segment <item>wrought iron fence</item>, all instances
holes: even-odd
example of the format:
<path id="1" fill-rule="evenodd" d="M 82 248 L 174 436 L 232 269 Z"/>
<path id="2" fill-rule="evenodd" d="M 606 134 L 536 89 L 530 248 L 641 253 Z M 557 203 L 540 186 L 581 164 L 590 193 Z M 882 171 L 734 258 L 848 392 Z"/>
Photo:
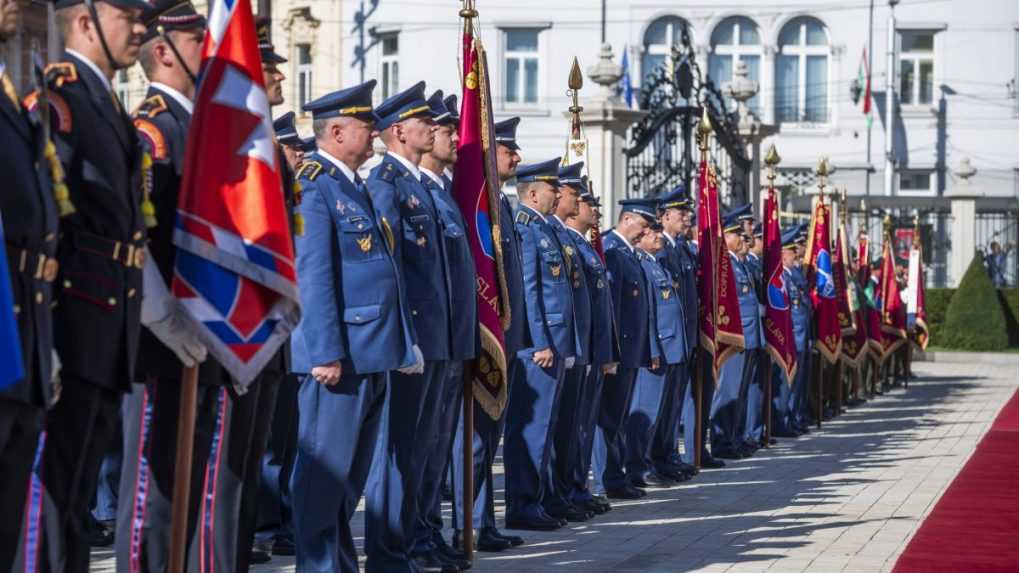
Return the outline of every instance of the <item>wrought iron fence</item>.
<path id="1" fill-rule="evenodd" d="M 978 212 L 976 216 L 976 226 L 975 233 L 977 250 L 984 258 L 984 264 L 993 283 L 999 287 L 1016 287 L 1019 274 L 1019 257 L 1016 252 L 1016 246 L 1019 239 L 1019 213 L 1013 212 Z"/>

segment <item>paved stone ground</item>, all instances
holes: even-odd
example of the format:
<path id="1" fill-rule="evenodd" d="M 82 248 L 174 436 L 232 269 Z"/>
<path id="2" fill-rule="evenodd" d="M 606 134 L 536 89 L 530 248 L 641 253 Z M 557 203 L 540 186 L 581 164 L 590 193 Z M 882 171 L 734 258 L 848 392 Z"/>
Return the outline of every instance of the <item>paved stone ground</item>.
<path id="1" fill-rule="evenodd" d="M 782 443 L 749 459 L 733 462 L 725 469 L 704 472 L 692 481 L 668 490 L 653 490 L 644 500 L 614 504 L 614 511 L 591 522 L 550 533 L 523 532 L 528 544 L 499 554 L 478 554 L 474 571 L 674 572 L 679 571 L 889 571 L 917 528 L 963 465 L 1001 408 L 1019 384 L 1015 369 L 1019 362 L 995 364 L 978 358 L 958 363 L 936 363 L 915 363 L 916 378 L 907 390 L 896 389 L 851 411 L 809 435 Z M 252 568 L 254 572 L 294 571 L 293 558 L 276 558 L 269 564 Z M 108 551 L 96 551 L 93 570 L 114 571 Z M 363 513 L 355 516 L 356 535 L 363 535 Z M 500 468 L 497 497 L 502 500 Z"/>

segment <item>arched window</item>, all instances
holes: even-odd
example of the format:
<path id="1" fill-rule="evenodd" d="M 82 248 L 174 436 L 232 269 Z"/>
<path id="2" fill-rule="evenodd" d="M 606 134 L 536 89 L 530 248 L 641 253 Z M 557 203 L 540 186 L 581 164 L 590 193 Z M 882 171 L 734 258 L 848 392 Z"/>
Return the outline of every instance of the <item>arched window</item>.
<path id="1" fill-rule="evenodd" d="M 829 120 L 828 91 L 829 46 L 827 33 L 823 24 L 814 17 L 800 16 L 789 21 L 782 29 L 779 36 L 779 51 L 776 61 L 776 118 L 778 122 L 801 122 L 824 123 Z"/>
<path id="2" fill-rule="evenodd" d="M 662 64 L 671 53 L 672 47 L 681 45 L 684 31 L 688 31 L 688 25 L 686 21 L 676 16 L 666 16 L 657 19 L 646 29 L 643 40 L 643 50 L 641 71 L 642 77 L 646 77 Z"/>
<path id="3" fill-rule="evenodd" d="M 732 16 L 722 21 L 711 33 L 711 50 L 708 75 L 719 88 L 732 80 L 734 71 L 738 62 L 744 62 L 747 66 L 750 79 L 760 82 L 760 71 L 763 52 L 757 25 L 753 20 L 743 16 Z M 747 102 L 754 113 L 759 115 L 759 98 L 756 96 Z"/>

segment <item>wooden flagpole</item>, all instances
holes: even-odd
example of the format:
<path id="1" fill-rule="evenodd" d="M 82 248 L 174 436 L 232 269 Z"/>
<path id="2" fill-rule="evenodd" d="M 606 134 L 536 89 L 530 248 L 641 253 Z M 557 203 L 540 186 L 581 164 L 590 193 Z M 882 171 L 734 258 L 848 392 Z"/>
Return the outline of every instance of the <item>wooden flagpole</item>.
<path id="1" fill-rule="evenodd" d="M 197 389 L 198 365 L 183 368 L 181 385 L 176 444 L 176 451 L 171 518 L 170 552 L 168 557 L 170 573 L 184 573 L 186 566 L 186 557 L 188 513 L 197 401 Z"/>

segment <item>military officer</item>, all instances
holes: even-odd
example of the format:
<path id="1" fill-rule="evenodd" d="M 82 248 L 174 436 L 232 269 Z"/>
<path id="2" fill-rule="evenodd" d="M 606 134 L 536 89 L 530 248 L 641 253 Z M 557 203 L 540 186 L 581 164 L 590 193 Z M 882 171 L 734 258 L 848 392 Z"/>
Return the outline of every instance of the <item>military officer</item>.
<path id="1" fill-rule="evenodd" d="M 549 463 L 558 404 L 565 371 L 572 367 L 578 352 L 569 268 L 558 240 L 548 221 L 559 199 L 558 159 L 520 166 L 517 171 L 519 205 L 514 224 L 521 238 L 521 255 L 527 329 L 525 346 L 509 359 L 518 361 L 508 400 L 504 457 L 506 461 L 506 524 L 509 529 L 554 530 L 566 524 L 566 519 L 549 516 L 541 505 L 549 491 Z"/>
<path id="2" fill-rule="evenodd" d="M 436 127 L 424 95 L 425 83 L 420 82 L 382 102 L 376 110 L 378 129 L 388 150 L 381 163 L 372 170 L 367 185 L 376 211 L 392 228 L 396 258 L 400 262 L 414 330 L 418 333 L 417 347 L 424 360 L 422 372 L 391 373 L 377 463 L 371 477 L 368 496 L 368 511 L 381 519 L 373 519 L 369 524 L 366 537 L 369 571 L 414 570 L 411 561 L 414 528 L 418 517 L 417 497 L 428 452 L 434 448 L 438 435 L 438 412 L 426 405 L 436 386 L 445 382 L 451 353 L 451 327 L 450 270 L 437 205 L 422 182 L 419 166 L 422 155 L 433 150 Z M 429 567 L 424 558 L 416 560 L 419 567 Z"/>
<path id="3" fill-rule="evenodd" d="M 611 506 L 604 496 L 594 496 L 589 487 L 588 475 L 590 471 L 595 428 L 600 405 L 605 373 L 616 367 L 618 362 L 618 343 L 616 339 L 611 294 L 606 268 L 601 256 L 587 238 L 587 233 L 597 233 L 600 221 L 599 200 L 587 189 L 586 182 L 581 196 L 577 215 L 566 219 L 566 223 L 580 254 L 590 298 L 591 317 L 590 340 L 588 356 L 589 366 L 575 416 L 579 435 L 576 450 L 577 457 L 568 487 L 568 500 L 577 507 L 600 515 L 611 510 Z"/>
<path id="4" fill-rule="evenodd" d="M 625 428 L 625 449 L 626 471 L 630 484 L 638 488 L 667 487 L 677 482 L 670 477 L 658 473 L 651 459 L 651 449 L 659 423 L 665 423 L 665 398 L 675 374 L 675 368 L 685 362 L 688 349 L 685 334 L 685 320 L 673 276 L 657 261 L 656 256 L 662 249 L 661 224 L 655 223 L 637 244 L 637 251 L 645 277 L 651 310 L 651 330 L 649 342 L 651 349 L 652 364 L 657 363 L 657 367 L 642 367 L 637 375 Z"/>
<path id="5" fill-rule="evenodd" d="M 615 323 L 618 331 L 620 359 L 617 370 L 606 375 L 598 417 L 592 460 L 595 492 L 613 499 L 638 499 L 646 495 L 645 490 L 631 486 L 624 473 L 624 428 L 634 384 L 639 368 L 652 366 L 650 341 L 651 329 L 651 306 L 636 245 L 656 219 L 655 204 L 647 199 L 629 199 L 620 201 L 621 213 L 614 229 L 606 234 L 603 242 L 612 296 Z"/>
<path id="6" fill-rule="evenodd" d="M 561 247 L 572 292 L 578 348 L 574 364 L 565 372 L 558 413 L 556 418 L 553 439 L 551 473 L 549 488 L 543 501 L 545 512 L 552 517 L 565 519 L 572 522 L 586 521 L 594 515 L 593 511 L 575 506 L 570 499 L 570 486 L 579 456 L 578 452 L 579 442 L 577 413 L 580 401 L 587 391 L 586 384 L 590 364 L 591 306 L 590 286 L 583 268 L 582 256 L 574 234 L 569 231 L 565 222 L 579 213 L 580 194 L 586 190 L 582 177 L 583 161 L 559 168 L 560 196 L 552 216 L 548 218 L 548 225 Z"/>
<path id="7" fill-rule="evenodd" d="M 520 250 L 520 237 L 513 223 L 513 209 L 501 186 L 516 176 L 517 168 L 521 160 L 515 133 L 520 121 L 520 117 L 512 117 L 494 124 L 496 147 L 496 166 L 500 184 L 500 199 L 499 216 L 505 276 L 511 311 L 511 320 L 504 332 L 504 341 L 507 360 L 507 383 L 511 388 L 519 362 L 511 359 L 524 345 L 525 328 L 524 294 Z M 505 409 L 500 419 L 494 420 L 484 415 L 475 415 L 475 435 L 473 441 L 475 500 L 473 522 L 480 529 L 475 544 L 479 551 L 501 551 L 524 543 L 522 537 L 504 534 L 496 526 L 494 506 L 494 486 L 492 468 L 506 422 Z M 454 479 L 454 504 L 456 508 L 456 524 L 463 524 L 463 509 L 456 501 L 463 499 L 462 458 L 453 455 Z M 453 451 L 462 452 L 462 424 L 458 424 L 457 434 Z M 453 546 L 459 547 L 461 531 L 454 532 Z"/>
<path id="8" fill-rule="evenodd" d="M 442 536 L 442 480 L 450 458 L 452 443 L 459 412 L 465 375 L 465 364 L 477 355 L 478 327 L 474 261 L 467 235 L 464 217 L 452 195 L 453 189 L 452 168 L 457 160 L 458 126 L 459 121 L 455 95 L 444 99 L 442 91 L 438 90 L 427 100 L 437 127 L 433 149 L 422 156 L 420 167 L 423 183 L 437 207 L 448 261 L 452 304 L 451 329 L 451 358 L 445 379 L 434 385 L 434 391 L 425 398 L 430 407 L 438 410 L 436 440 L 426 459 L 421 487 L 418 494 L 419 516 L 416 522 L 413 555 L 435 562 L 450 561 L 462 569 L 468 566 L 462 553 L 450 547 Z"/>
<path id="9" fill-rule="evenodd" d="M 85 571 L 88 566 L 87 508 L 95 487 L 101 459 L 115 438 L 120 400 L 133 378 L 141 316 L 142 272 L 146 234 L 139 178 L 141 155 L 135 130 L 112 89 L 111 80 L 117 70 L 132 66 L 138 58 L 140 36 L 146 31 L 139 18 L 147 4 L 139 0 L 109 0 L 85 3 L 78 0 L 59 0 L 55 3 L 57 23 L 64 40 L 65 54 L 47 73 L 51 127 L 75 213 L 63 219 L 58 249 L 60 272 L 54 322 L 55 345 L 63 363 L 61 399 L 49 415 L 41 469 L 42 481 L 55 509 L 46 518 L 51 527 L 41 553 L 54 559 L 44 567 L 68 571 Z M 37 96 L 31 96 L 30 109 L 38 105 Z M 164 329 L 163 336 L 176 336 Z"/>
<path id="10" fill-rule="evenodd" d="M 779 365 L 773 365 L 773 414 L 772 419 L 775 425 L 772 434 L 777 437 L 797 437 L 801 434 L 794 427 L 790 403 L 792 391 L 793 380 L 786 380 Z M 796 243 L 797 229 L 793 227 L 784 231 L 781 236 L 783 276 L 790 302 L 790 310 L 793 316 L 798 312 L 802 303 L 803 294 L 794 282 L 792 275 L 796 257 Z M 798 356 L 802 353 L 801 342 L 805 342 L 798 337 L 794 327 L 795 344 Z M 797 373 L 801 364 L 797 363 Z"/>
<path id="11" fill-rule="evenodd" d="M 746 451 L 751 452 L 763 446 L 764 430 L 764 390 L 758 368 L 765 358 L 764 351 L 763 317 L 765 310 L 763 296 L 763 244 L 760 224 L 754 224 L 751 204 L 745 204 L 741 209 L 739 220 L 743 223 L 744 245 L 744 256 L 743 261 L 751 282 L 751 289 L 758 301 L 755 309 L 749 299 L 740 299 L 747 312 L 756 312 L 758 345 L 752 352 L 753 356 L 752 360 L 745 361 L 745 367 L 751 370 L 745 373 L 747 388 L 744 413 L 740 427 L 740 431 Z M 745 311 L 742 305 L 741 314 Z"/>
<path id="12" fill-rule="evenodd" d="M 797 361 L 797 371 L 791 391 L 788 416 L 793 430 L 802 434 L 808 433 L 812 415 L 810 411 L 807 396 L 809 389 L 812 368 L 813 354 L 812 310 L 806 278 L 803 272 L 802 261 L 807 233 L 805 225 L 801 224 L 795 228 L 795 246 L 794 264 L 790 269 L 788 285 L 792 309 L 793 330 L 798 354 Z"/>
<path id="13" fill-rule="evenodd" d="M 370 154 L 375 133 L 371 102 L 375 80 L 323 96 L 304 106 L 312 115 L 318 148 L 305 163 L 299 175 L 303 198 L 297 209 L 305 221 L 305 233 L 296 237 L 298 283 L 302 306 L 316 310 L 304 314 L 291 339 L 293 372 L 300 374 L 298 450 L 292 480 L 297 567 L 302 571 L 357 571 L 358 563 L 349 522 L 356 509 L 368 477 L 383 416 L 387 372 L 419 364 L 407 300 L 391 240 L 392 231 L 373 206 L 365 185 L 355 172 Z"/>
<path id="14" fill-rule="evenodd" d="M 748 373 L 753 370 L 745 364 L 755 361 L 753 351 L 760 347 L 757 300 L 753 287 L 751 275 L 744 262 L 746 247 L 743 237 L 743 226 L 738 219 L 739 211 L 733 210 L 724 215 L 722 221 L 724 237 L 732 265 L 742 325 L 745 348 L 728 359 L 722 366 L 711 409 L 712 436 L 712 455 L 716 457 L 738 459 L 752 454 L 743 443 L 741 428 L 744 422 L 746 394 L 749 382 Z"/>
<path id="15" fill-rule="evenodd" d="M 302 148 L 303 140 L 299 135 L 296 128 L 294 112 L 288 112 L 273 121 L 273 126 L 276 139 L 280 146 L 285 156 L 287 165 L 294 171 L 298 168 L 302 158 L 303 152 Z"/>
<path id="16" fill-rule="evenodd" d="M 19 341 L 22 354 L 23 377 L 0 391 L 0 563 L 14 564 L 30 478 L 46 411 L 55 399 L 50 379 L 59 366 L 54 359 L 51 312 L 52 288 L 58 269 L 56 257 L 59 211 L 47 148 L 51 145 L 39 116 L 31 116 L 23 105 L 5 62 L 0 57 L 0 81 L 4 93 L 0 95 L 0 140 L 4 141 L 4 151 L 0 156 L 0 169 L 6 180 L 5 189 L 0 198 L 0 215 Z M 15 37 L 19 27 L 20 5 L 16 0 L 3 0 L 0 4 L 0 50 Z M 29 511 L 39 512 L 41 500 L 38 496 L 28 496 Z"/>

